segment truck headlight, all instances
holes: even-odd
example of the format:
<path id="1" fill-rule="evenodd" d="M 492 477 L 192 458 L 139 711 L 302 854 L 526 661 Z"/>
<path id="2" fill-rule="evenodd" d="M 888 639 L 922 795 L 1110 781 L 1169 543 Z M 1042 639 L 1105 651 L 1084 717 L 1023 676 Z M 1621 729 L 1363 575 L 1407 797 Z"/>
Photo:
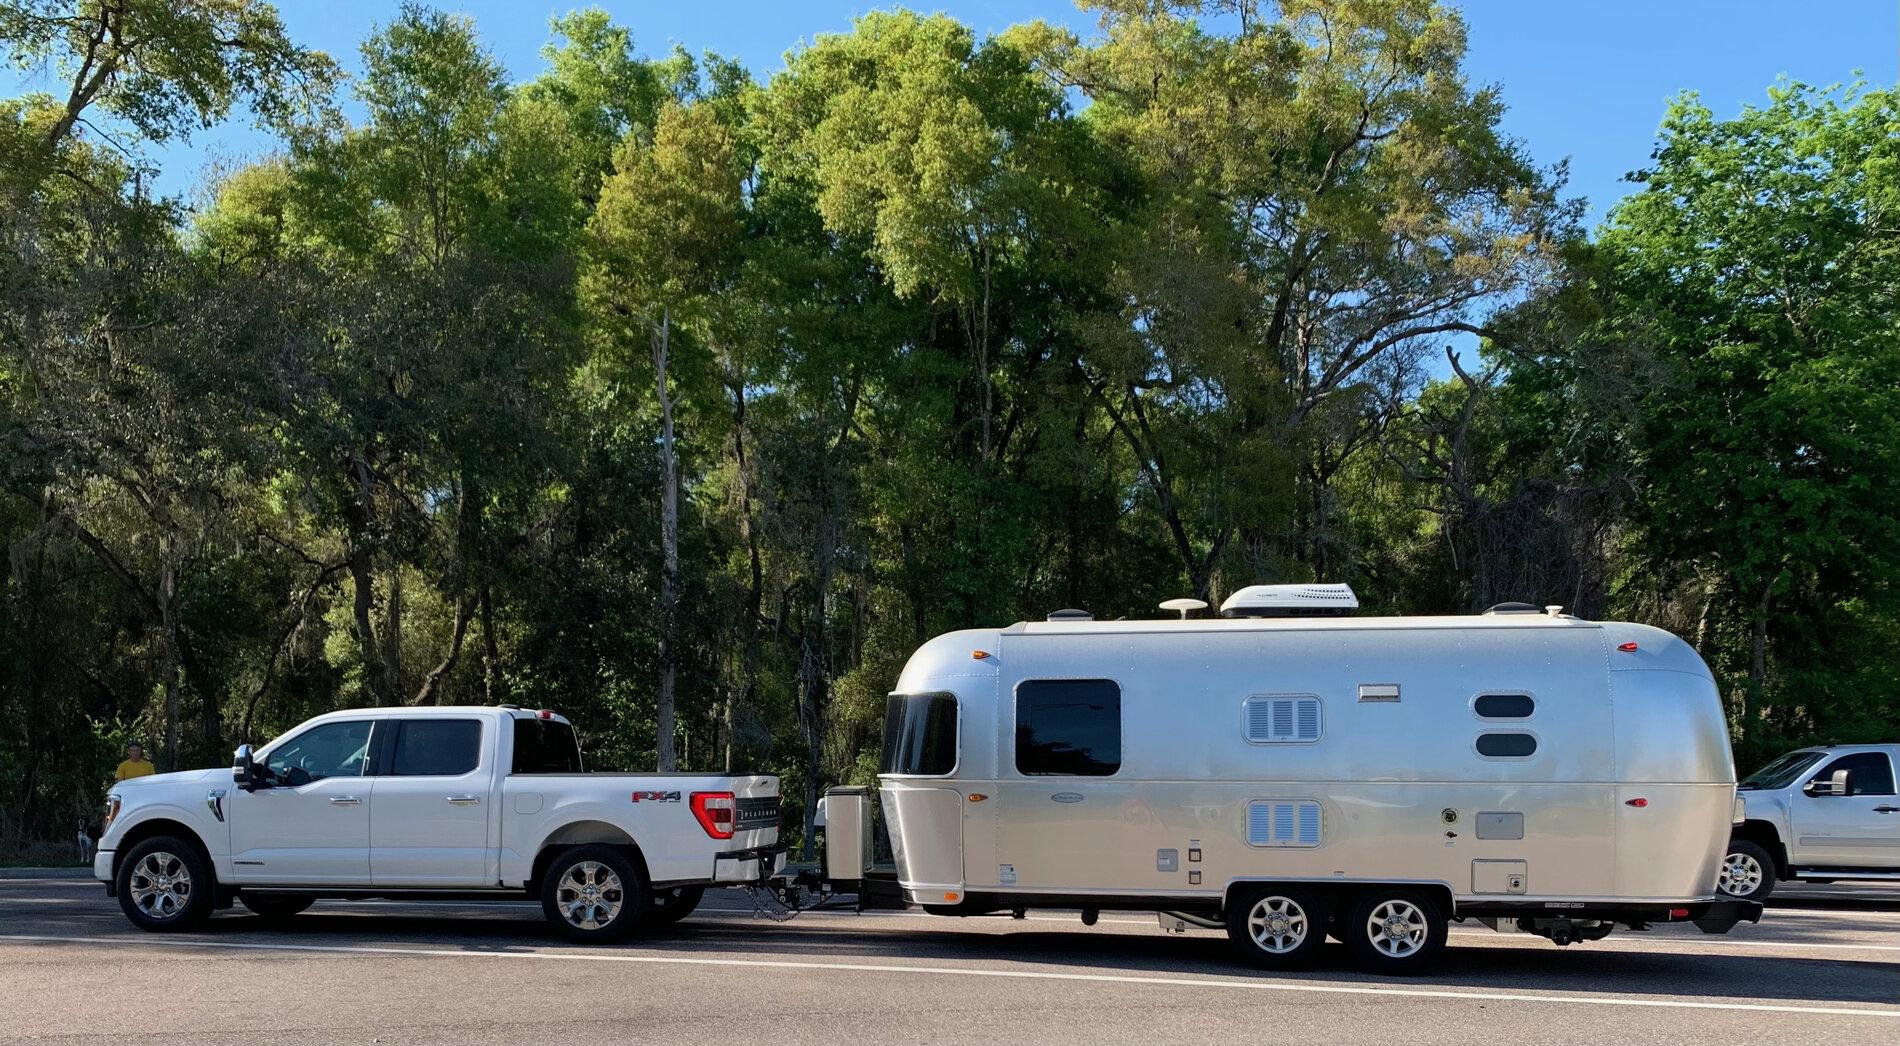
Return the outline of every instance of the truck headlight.
<path id="1" fill-rule="evenodd" d="M 108 830 L 119 813 L 122 806 L 122 797 L 115 792 L 107 796 L 104 808 L 101 829 L 102 836 Z"/>

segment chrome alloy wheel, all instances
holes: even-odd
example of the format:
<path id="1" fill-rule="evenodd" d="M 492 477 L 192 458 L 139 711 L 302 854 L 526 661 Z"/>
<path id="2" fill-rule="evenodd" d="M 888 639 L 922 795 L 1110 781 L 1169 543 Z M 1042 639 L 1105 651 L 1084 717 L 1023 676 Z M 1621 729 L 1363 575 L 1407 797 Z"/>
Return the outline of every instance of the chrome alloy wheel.
<path id="1" fill-rule="evenodd" d="M 155 920 L 167 920 L 177 917 L 185 908 L 191 897 L 192 881 L 189 869 L 177 855 L 163 851 L 155 851 L 145 855 L 134 868 L 128 881 L 133 901 L 138 909 Z"/>
<path id="2" fill-rule="evenodd" d="M 1746 897 L 1755 892 L 1762 884 L 1764 877 L 1764 868 L 1752 855 L 1741 852 L 1731 852 L 1724 857 L 1718 880 L 1718 889 L 1723 893 L 1731 896 Z"/>
<path id="3" fill-rule="evenodd" d="M 1377 905 L 1367 920 L 1366 931 L 1371 944 L 1379 953 L 1390 958 L 1405 958 L 1421 950 L 1426 944 L 1430 925 L 1426 915 L 1418 906 L 1406 900 L 1392 899 Z"/>
<path id="4" fill-rule="evenodd" d="M 563 917 L 572 925 L 580 929 L 595 930 L 613 923 L 620 913 L 624 902 L 624 889 L 620 878 L 613 869 L 600 862 L 584 861 L 571 866 L 560 881 L 555 901 Z"/>
<path id="5" fill-rule="evenodd" d="M 1271 954 L 1288 954 L 1298 949 L 1308 935 L 1310 923 L 1307 913 L 1299 903 L 1288 897 L 1277 895 L 1269 895 L 1258 899 L 1249 912 L 1247 926 L 1253 941 L 1262 951 Z"/>

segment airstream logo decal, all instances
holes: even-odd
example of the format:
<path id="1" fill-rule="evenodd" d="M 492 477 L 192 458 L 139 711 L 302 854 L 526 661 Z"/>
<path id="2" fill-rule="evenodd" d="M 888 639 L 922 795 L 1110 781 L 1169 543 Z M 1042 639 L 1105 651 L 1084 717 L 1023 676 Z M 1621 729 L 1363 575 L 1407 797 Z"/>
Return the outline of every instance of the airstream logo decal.
<path id="1" fill-rule="evenodd" d="M 1051 798 L 1056 802 L 1068 804 L 1079 803 L 1083 801 L 1084 797 L 1082 794 L 1073 792 L 1062 792 L 1054 794 Z"/>
<path id="2" fill-rule="evenodd" d="M 631 794 L 632 801 L 636 803 L 644 802 L 681 802 L 681 791 L 636 791 Z"/>

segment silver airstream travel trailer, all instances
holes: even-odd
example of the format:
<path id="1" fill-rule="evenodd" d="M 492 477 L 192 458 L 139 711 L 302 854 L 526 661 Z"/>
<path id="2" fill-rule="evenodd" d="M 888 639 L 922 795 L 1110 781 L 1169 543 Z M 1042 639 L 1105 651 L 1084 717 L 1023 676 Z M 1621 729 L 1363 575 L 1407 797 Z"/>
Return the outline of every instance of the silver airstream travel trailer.
<path id="1" fill-rule="evenodd" d="M 1517 603 L 1462 617 L 1357 618 L 1346 586 L 1257 586 L 1235 594 L 1212 619 L 1101 621 L 1070 611 L 1040 622 L 943 634 L 914 653 L 889 699 L 880 793 L 905 899 L 953 916 L 1042 907 L 1153 910 L 1178 923 L 1225 928 L 1244 957 L 1265 966 L 1298 965 L 1330 934 L 1346 943 L 1362 966 L 1387 973 L 1416 969 L 1444 945 L 1448 919 L 1471 919 L 1567 944 L 1657 922 L 1691 920 L 1712 933 L 1758 917 L 1761 906 L 1716 899 L 1715 886 L 1735 810 L 1735 779 L 1721 702 L 1706 666 L 1685 643 L 1654 627 L 1590 621 Z"/>

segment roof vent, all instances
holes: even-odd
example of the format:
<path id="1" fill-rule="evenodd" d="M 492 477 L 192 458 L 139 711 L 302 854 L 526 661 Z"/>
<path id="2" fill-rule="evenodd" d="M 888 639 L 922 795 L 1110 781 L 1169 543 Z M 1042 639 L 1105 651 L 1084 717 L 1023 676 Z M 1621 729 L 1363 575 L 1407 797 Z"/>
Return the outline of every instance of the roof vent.
<path id="1" fill-rule="evenodd" d="M 1348 616 L 1357 610 L 1359 602 L 1348 584 L 1287 584 L 1247 586 L 1235 592 L 1222 603 L 1220 612 L 1223 617 L 1305 617 Z"/>
<path id="2" fill-rule="evenodd" d="M 1542 612 L 1538 606 L 1529 603 L 1512 601 L 1514 602 L 1503 602 L 1493 605 L 1485 611 L 1486 615 L 1524 614 L 1536 614 Z"/>
<path id="3" fill-rule="evenodd" d="M 1089 611 L 1078 609 L 1062 609 L 1047 614 L 1047 620 L 1053 622 L 1080 622 L 1093 620 L 1093 616 Z"/>

